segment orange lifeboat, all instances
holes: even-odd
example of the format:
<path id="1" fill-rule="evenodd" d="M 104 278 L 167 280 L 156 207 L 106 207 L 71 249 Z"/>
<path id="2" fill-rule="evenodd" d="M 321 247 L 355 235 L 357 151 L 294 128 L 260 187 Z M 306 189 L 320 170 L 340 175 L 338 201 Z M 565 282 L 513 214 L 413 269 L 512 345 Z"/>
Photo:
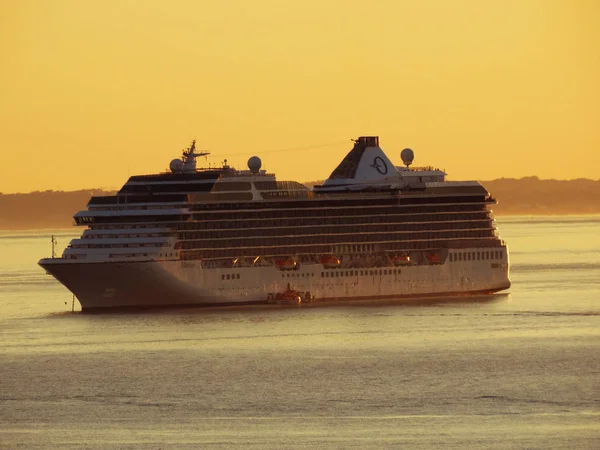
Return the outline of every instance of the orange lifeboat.
<path id="1" fill-rule="evenodd" d="M 432 264 L 440 264 L 441 262 L 441 258 L 439 253 L 426 253 L 425 256 L 429 263 Z"/>
<path id="2" fill-rule="evenodd" d="M 328 269 L 332 268 L 336 268 L 340 266 L 340 259 L 334 256 L 330 255 L 324 255 L 326 256 L 322 256 L 320 260 L 321 264 L 323 264 L 324 268 Z"/>
<path id="3" fill-rule="evenodd" d="M 275 260 L 275 265 L 277 269 L 282 270 L 293 270 L 295 269 L 297 265 L 296 261 L 293 260 L 288 258 L 289 259 L 281 259 Z"/>
<path id="4" fill-rule="evenodd" d="M 301 297 L 299 292 L 291 289 L 287 289 L 286 291 L 279 293 L 275 294 L 275 302 L 278 304 L 284 304 L 297 305 L 301 303 Z"/>
<path id="5" fill-rule="evenodd" d="M 396 255 L 391 258 L 392 263 L 396 266 L 410 265 L 410 257 L 407 255 Z"/>

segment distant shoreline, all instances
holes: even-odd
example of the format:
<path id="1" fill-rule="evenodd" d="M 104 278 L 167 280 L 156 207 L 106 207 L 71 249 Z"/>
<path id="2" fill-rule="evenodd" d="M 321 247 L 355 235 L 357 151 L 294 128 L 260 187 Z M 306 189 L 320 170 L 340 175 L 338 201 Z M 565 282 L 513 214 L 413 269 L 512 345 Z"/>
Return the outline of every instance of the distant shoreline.
<path id="1" fill-rule="evenodd" d="M 588 216 L 600 214 L 600 180 L 579 179 L 575 180 L 544 180 L 533 176 L 519 179 L 506 178 L 481 182 L 485 187 L 500 202 L 491 208 L 499 219 L 512 216 Z M 73 222 L 73 214 L 84 209 L 91 196 L 115 195 L 115 191 L 99 189 L 82 189 L 75 191 L 48 191 L 17 194 L 0 194 L 0 231 L 10 231 L 74 229 Z M 304 183 L 310 186 L 320 181 Z"/>
<path id="2" fill-rule="evenodd" d="M 522 218 L 528 217 L 533 218 L 544 218 L 559 217 L 563 218 L 570 217 L 586 217 L 600 216 L 600 211 L 595 212 L 564 212 L 559 213 L 551 212 L 538 212 L 534 213 L 528 212 L 524 212 L 494 213 L 497 219 Z M 67 233 L 72 231 L 81 229 L 80 226 L 73 225 L 69 227 L 65 227 L 64 225 L 36 227 L 30 228 L 26 227 L 4 228 L 0 224 L 0 233 L 27 232 L 38 232 L 42 233 L 47 232 L 62 232 Z"/>

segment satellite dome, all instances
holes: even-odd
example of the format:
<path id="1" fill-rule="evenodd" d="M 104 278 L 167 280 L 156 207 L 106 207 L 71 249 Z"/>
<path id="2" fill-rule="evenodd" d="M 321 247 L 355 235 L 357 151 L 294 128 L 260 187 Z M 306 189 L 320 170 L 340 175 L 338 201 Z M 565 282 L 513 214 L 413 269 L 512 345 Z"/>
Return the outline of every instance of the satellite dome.
<path id="1" fill-rule="evenodd" d="M 400 155 L 403 162 L 406 166 L 408 166 L 412 163 L 414 158 L 414 154 L 413 150 L 409 148 L 404 148 L 406 149 L 402 150 L 401 155 Z"/>
<path id="2" fill-rule="evenodd" d="M 174 173 L 182 172 L 183 170 L 184 164 L 182 160 L 177 158 L 173 159 L 170 163 L 170 170 Z"/>
<path id="3" fill-rule="evenodd" d="M 248 168 L 249 168 L 251 172 L 256 173 L 260 170 L 262 163 L 260 158 L 256 156 L 252 156 L 248 161 Z"/>

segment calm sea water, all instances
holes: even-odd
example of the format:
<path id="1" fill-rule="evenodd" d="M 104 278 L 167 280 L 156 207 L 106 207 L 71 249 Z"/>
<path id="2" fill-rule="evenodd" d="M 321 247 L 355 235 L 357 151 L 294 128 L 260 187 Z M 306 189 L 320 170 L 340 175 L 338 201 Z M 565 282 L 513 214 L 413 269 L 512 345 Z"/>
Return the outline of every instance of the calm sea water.
<path id="1" fill-rule="evenodd" d="M 198 309 L 91 315 L 71 311 L 71 295 L 35 264 L 39 258 L 50 254 L 50 232 L 0 232 L 0 448 L 105 449 L 229 448 L 258 449 L 303 448 L 541 448 L 600 449 L 600 216 L 540 218 L 502 218 L 498 223 L 511 251 L 513 286 L 508 294 L 478 300 L 446 303 L 357 305 L 302 308 L 265 307 Z M 75 232 L 56 232 L 63 247 Z"/>

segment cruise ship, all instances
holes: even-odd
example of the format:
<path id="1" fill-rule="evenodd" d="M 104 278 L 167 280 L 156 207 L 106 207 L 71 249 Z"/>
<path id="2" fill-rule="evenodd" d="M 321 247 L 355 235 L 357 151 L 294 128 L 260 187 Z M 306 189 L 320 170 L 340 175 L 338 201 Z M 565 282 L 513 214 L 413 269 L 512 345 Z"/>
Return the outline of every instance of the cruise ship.
<path id="1" fill-rule="evenodd" d="M 262 169 L 261 159 L 255 156 L 248 160 L 248 169 L 238 170 L 224 162 L 219 168 L 196 168 L 196 159 L 207 154 L 196 150 L 194 141 L 181 157 L 171 161 L 169 172 L 131 177 L 115 195 L 91 197 L 86 209 L 75 214 L 75 223 L 84 229 L 81 237 L 72 240 L 61 256 L 41 259 L 38 263 L 76 296 L 84 311 L 123 307 L 328 302 L 373 299 L 399 299 L 494 293 L 510 287 L 508 250 L 497 229 L 491 207 L 497 202 L 478 181 L 446 181 L 444 171 L 433 167 L 413 167 L 414 152 L 410 149 L 400 151 L 401 164 L 395 165 L 380 148 L 378 136 L 364 136 L 354 140 L 353 147 L 324 183 L 310 188 L 296 181 L 278 181 L 275 175 Z"/>

